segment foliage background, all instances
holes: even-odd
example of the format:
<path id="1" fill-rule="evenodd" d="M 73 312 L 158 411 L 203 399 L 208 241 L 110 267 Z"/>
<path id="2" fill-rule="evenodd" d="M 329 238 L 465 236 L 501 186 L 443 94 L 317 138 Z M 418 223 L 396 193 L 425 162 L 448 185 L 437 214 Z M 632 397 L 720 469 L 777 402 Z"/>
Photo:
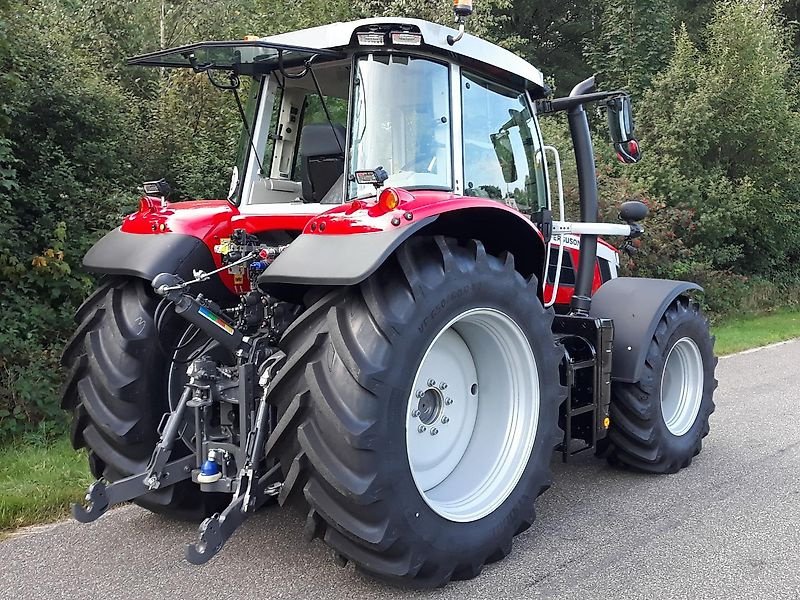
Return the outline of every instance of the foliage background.
<path id="1" fill-rule="evenodd" d="M 135 208 L 138 182 L 166 176 L 181 198 L 224 196 L 239 128 L 233 103 L 196 75 L 123 67 L 125 56 L 202 39 L 229 39 L 251 34 L 266 35 L 333 21 L 378 15 L 416 16 L 449 24 L 451 8 L 446 0 L 268 0 L 141 0 L 0 0 L 0 393 L 0 439 L 38 427 L 56 431 L 64 422 L 57 405 L 60 351 L 73 326 L 71 315 L 95 284 L 80 268 L 81 257 L 91 244 Z M 800 134 L 797 102 L 800 1 L 754 0 L 482 0 L 469 30 L 519 53 L 544 70 L 558 94 L 566 94 L 576 82 L 595 72 L 601 88 L 627 87 L 634 95 L 645 160 L 635 167 L 621 168 L 608 147 L 602 119 L 594 119 L 603 218 L 615 221 L 617 204 L 626 198 L 643 197 L 653 210 L 639 253 L 624 266 L 632 274 L 692 279 L 706 286 L 708 308 L 717 316 L 795 303 L 800 296 L 798 209 Z M 549 142 L 561 148 L 567 170 L 567 191 L 573 207 L 577 194 L 565 123 L 552 118 L 543 124 Z"/>

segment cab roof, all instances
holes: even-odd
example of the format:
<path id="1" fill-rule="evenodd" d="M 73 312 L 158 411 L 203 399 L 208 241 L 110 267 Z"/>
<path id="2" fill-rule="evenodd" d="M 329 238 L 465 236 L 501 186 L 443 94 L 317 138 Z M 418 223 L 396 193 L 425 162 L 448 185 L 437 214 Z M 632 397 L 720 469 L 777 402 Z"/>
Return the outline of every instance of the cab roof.
<path id="1" fill-rule="evenodd" d="M 378 51 L 381 47 L 411 50 L 418 46 L 427 52 L 464 65 L 502 81 L 509 80 L 540 91 L 545 89 L 542 73 L 522 58 L 490 42 L 468 34 L 452 45 L 448 41 L 448 36 L 456 36 L 457 30 L 419 19 L 395 18 L 373 18 L 346 22 L 339 22 L 262 38 L 249 38 L 245 40 L 205 41 L 128 58 L 129 65 L 183 68 L 192 68 L 198 71 L 213 69 L 224 70 L 233 69 L 238 72 L 263 73 L 278 68 L 298 66 L 313 56 L 323 56 L 330 60 L 346 57 L 347 53 L 362 48 Z M 360 45 L 358 33 L 377 33 L 403 32 L 421 35 L 421 44 L 396 46 L 385 43 L 389 38 L 385 35 L 377 44 Z"/>
<path id="2" fill-rule="evenodd" d="M 450 46 L 446 38 L 458 34 L 455 29 L 419 19 L 381 17 L 334 23 L 261 38 L 264 42 L 303 47 L 313 47 L 322 49 L 341 50 L 358 45 L 355 33 L 373 30 L 390 30 L 394 28 L 422 33 L 423 45 L 434 52 L 462 62 L 475 64 L 481 70 L 524 82 L 541 88 L 545 87 L 542 72 L 520 57 L 511 52 L 478 37 L 465 33 L 461 40 Z"/>

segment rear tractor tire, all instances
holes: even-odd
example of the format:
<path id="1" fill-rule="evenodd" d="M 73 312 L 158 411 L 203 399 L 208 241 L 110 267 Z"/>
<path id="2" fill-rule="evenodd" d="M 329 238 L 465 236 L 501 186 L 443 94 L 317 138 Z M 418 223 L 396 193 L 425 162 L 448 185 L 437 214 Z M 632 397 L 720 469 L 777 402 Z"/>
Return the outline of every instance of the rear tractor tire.
<path id="1" fill-rule="evenodd" d="M 280 459 L 286 478 L 279 502 L 294 497 L 307 513 L 307 537 L 322 537 L 338 557 L 383 580 L 410 587 L 432 587 L 478 575 L 484 564 L 503 558 L 511 551 L 512 537 L 528 528 L 534 520 L 534 499 L 551 485 L 550 462 L 554 447 L 562 439 L 556 417 L 565 393 L 558 380 L 559 353 L 551 333 L 552 313 L 541 307 L 535 277 L 527 282 L 514 268 L 513 258 L 488 255 L 479 241 L 460 245 L 448 239 L 426 237 L 409 240 L 379 270 L 360 285 L 331 292 L 316 302 L 288 329 L 280 342 L 289 359 L 271 385 L 268 397 L 278 408 L 278 424 L 266 448 Z"/>
<path id="2" fill-rule="evenodd" d="M 702 448 L 702 440 L 709 432 L 709 417 L 714 410 L 713 394 L 718 384 L 714 374 L 717 360 L 713 352 L 714 339 L 710 333 L 708 324 L 697 304 L 684 297 L 678 297 L 662 316 L 650 344 L 640 382 L 633 384 L 616 382 L 612 384 L 612 396 L 610 410 L 611 425 L 605 443 L 605 454 L 611 464 L 630 467 L 648 473 L 674 473 L 689 465 Z"/>
<path id="3" fill-rule="evenodd" d="M 62 408 L 72 412 L 71 438 L 74 448 L 87 448 L 90 469 L 94 476 L 113 481 L 144 471 L 159 438 L 156 431 L 163 414 L 169 411 L 168 393 L 171 363 L 161 350 L 154 321 L 154 312 L 158 302 L 147 281 L 136 278 L 109 278 L 78 309 L 75 319 L 79 326 L 63 352 L 62 363 L 69 373 L 62 393 Z M 189 479 L 137 498 L 135 502 L 150 511 L 181 519 L 196 520 L 211 514 L 224 505 L 226 495 L 204 493 Z M 174 318 L 163 344 L 174 346 L 181 332 L 181 324 Z M 189 448 L 178 440 L 172 455 L 173 459 L 189 454 Z"/>

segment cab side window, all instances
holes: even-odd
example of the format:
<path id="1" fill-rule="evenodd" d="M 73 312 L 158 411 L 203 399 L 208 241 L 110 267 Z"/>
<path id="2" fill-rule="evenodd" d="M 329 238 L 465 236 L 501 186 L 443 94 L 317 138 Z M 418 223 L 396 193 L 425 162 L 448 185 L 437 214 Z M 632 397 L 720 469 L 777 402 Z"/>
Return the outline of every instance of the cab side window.
<path id="1" fill-rule="evenodd" d="M 299 142 L 296 148 L 292 171 L 292 180 L 301 181 L 303 177 L 304 162 L 300 158 L 305 154 L 314 148 L 303 148 L 304 139 L 302 130 L 309 125 L 319 125 L 318 129 L 324 129 L 326 134 L 331 129 L 318 94 L 309 94 L 305 98 L 300 119 L 300 131 Z M 325 103 L 330 114 L 334 129 L 340 132 L 339 136 L 343 136 L 347 121 L 347 102 L 343 99 L 331 96 L 325 96 Z M 335 148 L 339 150 L 337 143 Z"/>
<path id="2" fill-rule="evenodd" d="M 341 203 L 344 185 L 344 151 L 346 143 L 347 104 L 345 100 L 337 97 L 325 96 L 325 105 L 330 115 L 329 121 L 319 96 L 314 93 L 305 96 L 299 121 L 299 133 L 291 173 L 291 179 L 302 184 L 302 198 L 307 202 L 315 202 L 330 201 L 329 192 L 335 189 L 340 191 L 331 203 Z"/>
<path id="3" fill-rule="evenodd" d="M 531 213 L 546 205 L 543 174 L 540 157 L 540 143 L 535 123 L 526 102 L 524 93 L 506 88 L 474 75 L 462 72 L 462 118 L 463 122 L 464 192 L 466 196 L 481 197 L 497 200 L 526 213 Z"/>

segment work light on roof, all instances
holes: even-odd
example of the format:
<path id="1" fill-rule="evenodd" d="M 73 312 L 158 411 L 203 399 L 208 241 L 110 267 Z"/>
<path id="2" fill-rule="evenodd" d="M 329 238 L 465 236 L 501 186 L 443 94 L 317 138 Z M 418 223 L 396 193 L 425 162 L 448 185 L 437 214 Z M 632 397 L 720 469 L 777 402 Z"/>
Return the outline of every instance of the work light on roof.
<path id="1" fill-rule="evenodd" d="M 385 43 L 385 34 L 382 32 L 359 32 L 357 35 L 358 43 L 363 46 L 383 46 Z"/>
<path id="2" fill-rule="evenodd" d="M 388 34 L 382 31 L 357 32 L 357 37 L 359 45 L 364 46 L 382 46 L 387 45 L 390 41 L 392 45 L 420 46 L 422 42 L 422 37 L 421 33 L 405 31 L 393 31 Z"/>
<path id="3" fill-rule="evenodd" d="M 421 45 L 422 40 L 422 36 L 420 33 L 404 32 L 392 32 L 391 35 L 392 45 L 412 45 L 417 46 Z"/>

